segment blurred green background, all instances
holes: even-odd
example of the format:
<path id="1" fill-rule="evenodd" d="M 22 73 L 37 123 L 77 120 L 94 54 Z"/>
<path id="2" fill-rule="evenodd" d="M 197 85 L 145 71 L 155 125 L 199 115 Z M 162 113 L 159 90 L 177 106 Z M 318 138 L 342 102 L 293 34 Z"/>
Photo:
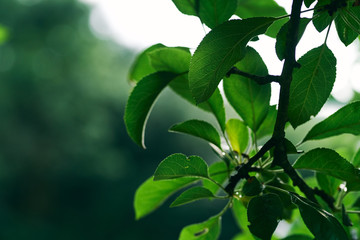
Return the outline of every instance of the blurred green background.
<path id="1" fill-rule="evenodd" d="M 168 155 L 177 152 L 207 156 L 209 148 L 203 142 L 166 132 L 169 126 L 187 118 L 193 113 L 191 109 L 182 106 L 184 100 L 172 98 L 168 92 L 162 95 L 149 120 L 146 141 L 149 149 L 143 150 L 129 140 L 123 122 L 124 107 L 131 87 L 126 80 L 128 69 L 136 53 L 109 40 L 97 39 L 89 27 L 89 6 L 74 0 L 39 0 L 35 1 L 5 0 L 0 2 L 0 239 L 9 240 L 34 239 L 40 240 L 57 239 L 176 239 L 182 227 L 188 224 L 205 220 L 220 209 L 223 203 L 211 205 L 207 202 L 196 203 L 191 207 L 168 209 L 169 202 L 154 214 L 139 221 L 134 221 L 133 198 L 136 188 L 153 173 L 158 163 Z M 226 214 L 223 238 L 228 239 L 237 232 L 230 214 Z"/>
<path id="2" fill-rule="evenodd" d="M 211 162 L 215 157 L 203 141 L 185 136 L 168 133 L 167 129 L 173 124 L 191 118 L 209 117 L 204 113 L 200 113 L 180 98 L 175 98 L 166 90 L 161 96 L 150 117 L 146 134 L 147 151 L 134 144 L 127 135 L 123 121 L 124 108 L 131 87 L 127 81 L 127 71 L 136 53 L 111 41 L 97 38 L 89 27 L 90 7 L 75 0 L 2 0 L 0 4 L 0 239 L 8 240 L 35 239 L 39 240 L 58 239 L 105 239 L 109 240 L 116 239 L 128 240 L 137 239 L 176 239 L 183 226 L 202 221 L 218 212 L 225 202 L 201 201 L 185 207 L 169 209 L 170 200 L 156 212 L 138 221 L 134 221 L 133 197 L 137 187 L 151 175 L 160 161 L 172 153 L 181 152 L 189 155 L 196 154 Z M 224 215 L 221 239 L 231 239 L 238 231 L 230 212 Z M 350 157 L 359 139 L 348 138 L 345 142 L 341 140 L 343 153 Z M 340 143 L 333 141 L 328 142 L 328 147 Z M 290 133 L 295 139 L 299 137 L 297 133 Z"/>

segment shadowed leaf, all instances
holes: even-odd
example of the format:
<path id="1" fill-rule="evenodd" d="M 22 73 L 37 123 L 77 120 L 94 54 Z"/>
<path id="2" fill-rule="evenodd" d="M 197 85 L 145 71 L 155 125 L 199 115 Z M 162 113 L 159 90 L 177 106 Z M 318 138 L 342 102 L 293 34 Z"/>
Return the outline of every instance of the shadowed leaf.
<path id="1" fill-rule="evenodd" d="M 246 45 L 252 38 L 265 32 L 268 27 L 274 20 L 274 18 L 249 18 L 251 19 L 229 21 L 222 24 L 213 29 L 209 34 L 207 34 L 198 47 L 191 60 L 189 72 L 189 87 L 197 103 L 200 103 L 208 99 L 213 93 L 221 80 L 235 63 L 239 61 L 245 54 L 245 49 Z"/>

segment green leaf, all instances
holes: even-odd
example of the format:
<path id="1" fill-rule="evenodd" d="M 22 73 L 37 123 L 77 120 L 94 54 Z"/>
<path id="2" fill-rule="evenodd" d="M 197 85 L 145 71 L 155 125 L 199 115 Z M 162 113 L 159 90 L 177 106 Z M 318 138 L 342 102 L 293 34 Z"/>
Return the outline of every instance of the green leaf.
<path id="1" fill-rule="evenodd" d="M 342 8 L 340 9 L 338 14 L 336 18 L 335 19 L 335 24 L 338 35 L 340 39 L 345 45 L 346 46 L 350 45 L 359 35 L 360 33 L 360 7 L 354 7 L 350 6 L 352 7 Z"/>
<path id="2" fill-rule="evenodd" d="M 255 238 L 253 236 L 247 227 L 248 223 L 247 216 L 247 210 L 242 202 L 240 201 L 236 198 L 233 199 L 233 204 L 232 211 L 233 215 L 238 226 L 242 233 L 241 236 L 241 238 L 239 236 L 239 239 L 244 239 L 249 240 L 247 239 L 251 239 Z M 244 198 L 243 196 L 242 199 Z M 247 198 L 249 197 L 244 197 Z"/>
<path id="3" fill-rule="evenodd" d="M 340 109 L 332 115 L 326 119 L 315 125 L 309 132 L 304 139 L 303 142 L 310 140 L 321 139 L 342 134 L 344 133 L 348 133 L 356 135 L 360 135 L 360 100 L 349 104 Z"/>
<path id="4" fill-rule="evenodd" d="M 209 98 L 215 90 L 220 81 L 227 73 L 234 64 L 240 60 L 245 54 L 245 50 L 246 44 L 254 37 L 265 32 L 268 27 L 274 20 L 274 18 L 252 18 L 250 19 L 229 21 L 222 24 L 213 29 L 209 34 L 207 34 L 198 47 L 191 60 L 189 72 L 189 87 L 197 103 L 203 102 Z"/>
<path id="5" fill-rule="evenodd" d="M 197 105 L 196 104 L 195 100 L 193 98 L 189 88 L 188 82 L 188 78 L 187 74 L 183 74 L 179 75 L 173 80 L 169 83 L 169 87 L 178 95 L 190 103 L 208 112 L 212 111 L 211 110 L 207 102 L 202 103 Z"/>
<path id="6" fill-rule="evenodd" d="M 309 6 L 316 0 L 304 0 L 304 3 L 307 8 L 311 7 Z"/>
<path id="7" fill-rule="evenodd" d="M 148 48 L 138 55 L 131 67 L 128 75 L 128 79 L 131 81 L 136 82 L 140 81 L 141 79 L 150 74 L 156 72 L 155 68 L 150 64 L 150 60 L 148 57 L 148 53 L 157 49 L 167 47 L 162 44 L 156 44 Z"/>
<path id="8" fill-rule="evenodd" d="M 284 8 L 279 6 L 275 1 L 271 0 L 238 0 L 238 6 L 235 13 L 238 16 L 243 19 L 247 18 L 258 17 L 277 17 L 287 15 L 287 13 Z M 269 28 L 266 33 L 269 36 L 274 38 L 281 27 L 286 21 L 286 19 L 281 19 L 274 22 Z"/>
<path id="9" fill-rule="evenodd" d="M 146 122 L 152 107 L 158 96 L 162 90 L 166 87 L 168 83 L 176 77 L 175 73 L 165 72 L 158 72 L 147 76 L 140 81 L 138 83 L 134 88 L 129 96 L 125 111 L 124 119 L 128 134 L 134 142 L 141 146 L 145 148 L 144 138 L 145 128 Z"/>
<path id="10" fill-rule="evenodd" d="M 280 60 L 284 60 L 285 59 L 286 47 L 287 31 L 288 33 L 289 22 L 287 22 L 287 23 L 283 25 L 276 37 L 276 53 L 278 57 Z M 297 42 L 299 42 L 308 24 L 311 20 L 312 19 L 306 18 L 301 18 L 299 24 L 298 37 Z"/>
<path id="11" fill-rule="evenodd" d="M 183 73 L 187 73 L 189 69 L 190 59 L 191 59 L 191 55 L 188 49 L 176 47 L 164 47 L 149 52 L 147 53 L 151 66 L 157 71 L 164 71 L 176 73 L 180 74 Z"/>
<path id="12" fill-rule="evenodd" d="M 175 4 L 179 11 L 183 13 L 183 14 L 196 16 L 197 15 L 196 6 L 196 0 L 172 0 L 174 4 Z"/>
<path id="13" fill-rule="evenodd" d="M 296 235 L 292 235 L 282 239 L 283 240 L 313 240 L 313 237 L 311 237 L 307 235 L 299 234 L 294 234 Z"/>
<path id="14" fill-rule="evenodd" d="M 170 207 L 174 207 L 186 204 L 195 201 L 203 199 L 208 199 L 215 198 L 215 197 L 211 191 L 206 188 L 202 187 L 195 187 L 190 189 L 189 189 L 184 192 L 178 197 L 176 199 L 170 206 Z"/>
<path id="15" fill-rule="evenodd" d="M 271 89 L 270 84 L 264 85 L 259 85 L 253 80 L 238 75 L 232 74 L 229 78 L 225 78 L 223 85 L 225 94 L 229 102 L 244 121 L 255 133 L 258 130 L 261 124 L 264 120 L 268 112 L 271 93 Z M 266 66 L 263 62 L 261 56 L 252 48 L 248 47 L 244 58 L 239 62 L 235 66 L 242 71 L 260 76 L 264 76 L 268 74 Z"/>
<path id="16" fill-rule="evenodd" d="M 173 154 L 164 159 L 158 166 L 154 174 L 154 180 L 172 179 L 176 178 L 187 177 L 208 178 L 208 167 L 205 161 L 201 158 L 197 156 L 191 156 L 187 157 L 183 154 Z"/>
<path id="17" fill-rule="evenodd" d="M 237 4 L 237 0 L 229 0 L 225 1 L 221 0 L 173 0 L 174 3 L 181 12 L 185 14 L 190 15 L 199 16 L 200 20 L 210 28 L 213 28 L 218 25 L 226 21 L 234 14 Z"/>
<path id="18" fill-rule="evenodd" d="M 282 218 L 282 213 L 283 207 L 280 198 L 275 194 L 266 194 L 254 198 L 249 202 L 247 216 L 248 214 L 248 220 L 250 223 L 249 229 L 251 233 L 260 238 L 264 240 L 270 240 L 272 235 L 276 228 L 280 219 Z"/>
<path id="19" fill-rule="evenodd" d="M 139 219 L 149 214 L 162 205 L 165 200 L 177 191 L 194 182 L 198 180 L 197 178 L 186 178 L 169 180 L 159 181 L 153 181 L 153 177 L 148 178 L 137 190 L 135 194 L 134 204 L 136 219 Z"/>
<path id="20" fill-rule="evenodd" d="M 246 180 L 246 181 L 242 189 L 242 194 L 245 196 L 255 196 L 261 193 L 263 189 L 263 187 L 261 183 L 259 182 L 257 178 L 253 176 Z"/>
<path id="21" fill-rule="evenodd" d="M 294 128 L 309 120 L 311 116 L 316 115 L 320 110 L 329 96 L 335 80 L 336 72 L 336 59 L 330 49 L 324 44 L 321 46 L 311 50 L 299 59 L 300 69 L 294 69 L 293 78 L 290 89 L 290 94 L 288 114 L 290 123 Z"/>
<path id="22" fill-rule="evenodd" d="M 199 15 L 202 22 L 206 24 L 209 28 L 213 28 L 226 21 L 234 14 L 236 8 L 237 2 L 237 0 L 226 0 L 228 1 L 220 0 L 200 0 L 199 3 Z"/>
<path id="23" fill-rule="evenodd" d="M 214 92 L 212 96 L 205 102 L 209 107 L 213 113 L 218 122 L 221 129 L 224 133 L 226 127 L 225 122 L 226 122 L 226 118 L 224 104 L 222 96 L 218 88 L 214 91 Z"/>
<path id="24" fill-rule="evenodd" d="M 317 182 L 321 189 L 325 191 L 328 195 L 333 196 L 338 192 L 338 188 L 342 181 L 333 177 L 330 176 L 319 172 L 316 172 L 315 175 Z"/>
<path id="25" fill-rule="evenodd" d="M 264 120 L 261 124 L 257 131 L 256 130 L 256 135 L 257 139 L 260 139 L 267 136 L 271 135 L 273 132 L 276 120 L 277 114 L 276 105 L 272 105 L 274 106 L 270 106 L 267 114 Z"/>
<path id="26" fill-rule="evenodd" d="M 209 166 L 209 174 L 210 178 L 220 184 L 223 184 L 227 178 L 229 174 L 228 172 L 228 168 L 225 162 L 221 161 L 223 162 L 216 162 Z M 204 179 L 203 184 L 204 187 L 208 189 L 214 194 L 216 194 L 220 188 L 219 186 L 211 181 Z"/>
<path id="27" fill-rule="evenodd" d="M 357 168 L 359 168 L 360 166 L 360 149 L 358 149 L 352 160 L 352 164 Z"/>
<path id="28" fill-rule="evenodd" d="M 216 129 L 210 124 L 204 121 L 200 120 L 189 120 L 175 125 L 170 128 L 169 131 L 173 132 L 184 133 L 197 137 L 201 138 L 211 143 L 212 143 L 221 149 L 221 145 L 220 136 Z"/>
<path id="29" fill-rule="evenodd" d="M 215 240 L 219 237 L 221 229 L 221 218 L 220 216 L 216 216 L 211 218 L 204 222 L 190 225 L 183 228 L 180 234 L 179 240 Z"/>
<path id="30" fill-rule="evenodd" d="M 297 169 L 301 169 L 314 170 L 314 171 L 329 175 L 342 180 L 347 181 L 347 186 L 348 190 L 360 190 L 360 170 L 356 169 L 353 165 L 333 150 L 324 148 L 318 148 L 310 151 L 306 153 L 296 160 L 293 167 Z"/>
<path id="31" fill-rule="evenodd" d="M 330 3 L 330 0 L 324 0 L 322 1 L 317 1 L 319 2 L 315 5 L 315 9 L 319 9 L 319 11 L 315 10 L 313 14 L 313 24 L 315 28 L 316 28 L 318 32 L 322 32 L 325 28 L 329 26 L 335 16 L 330 16 L 328 12 L 321 7 Z"/>
<path id="32" fill-rule="evenodd" d="M 297 207 L 291 202 L 291 200 L 290 196 L 288 192 L 291 191 L 295 191 L 295 189 L 290 185 L 285 183 L 278 178 L 280 177 L 274 177 L 271 181 L 267 181 L 265 186 L 264 193 L 273 193 L 277 195 L 281 200 L 283 206 L 282 217 L 283 219 L 287 220 L 291 220 L 292 218 L 293 209 Z"/>
<path id="33" fill-rule="evenodd" d="M 249 140 L 249 132 L 247 126 L 241 121 L 237 119 L 231 119 L 227 122 L 226 127 L 226 132 L 233 150 L 237 152 L 239 154 L 244 153 L 247 148 Z"/>
<path id="34" fill-rule="evenodd" d="M 308 228 L 314 235 L 316 239 L 321 240 L 344 240 L 348 239 L 346 233 L 341 225 L 335 217 L 329 213 L 319 208 L 314 205 L 308 200 L 299 196 L 295 193 L 291 193 L 291 198 L 293 203 L 298 206 L 302 218 L 304 222 Z"/>

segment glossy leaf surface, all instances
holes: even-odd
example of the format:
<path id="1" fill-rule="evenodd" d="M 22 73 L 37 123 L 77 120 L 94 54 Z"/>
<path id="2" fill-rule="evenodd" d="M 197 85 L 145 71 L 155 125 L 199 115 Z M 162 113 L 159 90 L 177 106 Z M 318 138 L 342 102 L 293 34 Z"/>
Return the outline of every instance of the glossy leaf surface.
<path id="1" fill-rule="evenodd" d="M 249 18 L 251 19 L 239 20 L 234 20 L 226 22 L 213 29 L 209 34 L 207 34 L 198 47 L 191 60 L 189 74 L 189 87 L 197 103 L 200 103 L 207 100 L 213 93 L 221 80 L 235 63 L 239 61 L 245 54 L 245 49 L 246 45 L 252 38 L 265 32 L 268 27 L 274 20 L 274 18 Z"/>
<path id="2" fill-rule="evenodd" d="M 288 114 L 291 125 L 295 128 L 309 120 L 311 116 L 315 116 L 320 110 L 325 103 L 329 96 L 334 84 L 336 73 L 336 59 L 330 49 L 325 44 L 317 48 L 311 50 L 299 59 L 300 69 L 294 69 L 293 78 L 290 89 L 290 94 Z"/>
<path id="3" fill-rule="evenodd" d="M 126 106 L 124 118 L 127 131 L 132 140 L 140 146 L 145 147 L 144 139 L 145 129 L 146 122 L 152 107 L 161 91 L 168 85 L 168 83 L 177 76 L 173 73 L 167 72 L 158 72 L 147 76 L 144 78 L 135 86 L 130 95 Z"/>
<path id="4" fill-rule="evenodd" d="M 318 240 L 344 240 L 348 239 L 348 238 L 343 228 L 336 218 L 332 215 L 324 210 L 320 209 L 314 205 L 308 200 L 299 196 L 296 194 L 291 193 L 291 198 L 293 203 L 298 206 L 302 218 L 305 224 Z"/>
<path id="5" fill-rule="evenodd" d="M 170 128 L 168 131 L 188 134 L 193 136 L 198 137 L 212 143 L 221 149 L 220 138 L 220 136 L 216 129 L 210 124 L 204 121 L 200 120 L 189 120 L 175 125 Z"/>
<path id="6" fill-rule="evenodd" d="M 137 190 L 135 194 L 134 204 L 136 219 L 139 219 L 149 214 L 156 209 L 169 197 L 177 191 L 199 179 L 187 178 L 178 179 L 159 181 L 154 181 L 152 177 L 148 178 Z"/>
<path id="7" fill-rule="evenodd" d="M 204 222 L 190 225 L 183 228 L 180 234 L 179 240 L 216 240 L 220 234 L 221 228 L 221 217 L 217 216 L 211 218 Z"/>
<path id="8" fill-rule="evenodd" d="M 313 170 L 325 174 L 329 175 L 342 180 L 347 181 L 347 186 L 348 190 L 360 190 L 360 170 L 356 169 L 353 165 L 333 150 L 324 148 L 318 148 L 310 151 L 303 155 L 294 163 L 293 167 L 297 169 L 304 169 Z"/>
<path id="9" fill-rule="evenodd" d="M 162 44 L 156 44 L 148 48 L 138 55 L 131 67 L 129 71 L 128 79 L 131 81 L 136 82 L 140 81 L 141 79 L 150 74 L 156 72 L 156 71 L 152 65 L 151 66 L 150 60 L 148 57 L 148 53 L 157 49 L 163 48 L 166 47 Z"/>
<path id="10" fill-rule="evenodd" d="M 202 187 L 193 187 L 195 188 L 191 188 L 182 193 L 170 206 L 170 207 L 174 207 L 182 205 L 193 202 L 194 201 L 204 199 L 210 199 L 215 197 L 211 191 L 206 188 Z"/>
<path id="11" fill-rule="evenodd" d="M 164 47 L 152 51 L 147 54 L 151 65 L 156 71 L 164 71 L 176 73 L 180 74 L 183 73 L 187 73 L 189 69 L 190 59 L 191 59 L 191 55 L 188 49 L 183 48 L 171 47 Z"/>
<path id="12" fill-rule="evenodd" d="M 154 174 L 154 180 L 172 179 L 176 178 L 185 177 L 189 177 L 208 178 L 208 167 L 205 161 L 201 158 L 197 156 L 191 156 L 187 157 L 183 154 L 174 154 L 169 156 L 162 161 L 158 166 Z"/>
<path id="13" fill-rule="evenodd" d="M 265 85 L 259 85 L 253 80 L 238 75 L 232 74 L 229 78 L 225 78 L 223 85 L 226 97 L 236 111 L 244 121 L 253 131 L 257 131 L 264 120 L 268 112 L 271 92 L 271 88 L 269 84 Z M 235 65 L 239 70 L 259 76 L 266 76 L 268 72 L 266 66 L 262 60 L 261 56 L 252 48 L 248 47 L 244 58 Z"/>
<path id="14" fill-rule="evenodd" d="M 360 135 L 360 101 L 354 102 L 347 105 L 340 109 L 336 112 L 324 120 L 314 126 L 309 132 L 304 139 L 303 142 L 310 140 L 321 139 L 338 135 L 345 133 L 348 133 L 356 135 Z"/>

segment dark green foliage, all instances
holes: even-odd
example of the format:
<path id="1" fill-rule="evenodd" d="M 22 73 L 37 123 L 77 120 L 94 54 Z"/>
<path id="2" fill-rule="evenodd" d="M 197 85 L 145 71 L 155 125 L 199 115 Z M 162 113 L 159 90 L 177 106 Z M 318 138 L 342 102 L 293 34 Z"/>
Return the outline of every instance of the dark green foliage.
<path id="1" fill-rule="evenodd" d="M 300 213 L 303 220 L 306 225 L 316 238 L 320 240 L 327 240 L 331 239 L 336 240 L 344 240 L 349 239 L 343 228 L 336 218 L 324 210 L 320 209 L 311 202 L 310 201 L 295 194 L 291 194 L 292 202 L 299 207 Z"/>
<path id="2" fill-rule="evenodd" d="M 289 114 L 289 121 L 294 128 L 309 120 L 311 116 L 315 116 L 320 110 L 325 103 L 329 96 L 335 81 L 336 71 L 336 59 L 330 49 L 325 44 L 317 48 L 313 49 L 300 58 L 298 62 L 301 68 L 294 70 L 292 85 L 290 89 Z"/>
<path id="3" fill-rule="evenodd" d="M 233 75 L 224 79 L 224 91 L 227 98 L 232 106 L 244 121 L 253 131 L 257 131 L 264 120 L 269 110 L 269 106 L 271 91 L 270 85 L 260 85 L 248 78 L 235 75 Z M 250 72 L 260 76 L 264 76 L 268 73 L 266 65 L 263 62 L 259 54 L 252 48 L 247 47 L 245 57 L 235 65 L 239 69 L 245 72 Z"/>
<path id="4" fill-rule="evenodd" d="M 261 184 L 257 178 L 255 177 L 249 177 L 251 178 L 247 179 L 242 189 L 242 194 L 245 196 L 254 196 L 259 194 L 262 192 L 263 188 Z"/>
<path id="5" fill-rule="evenodd" d="M 129 98 L 125 111 L 124 119 L 126 124 L 129 135 L 139 146 L 145 147 L 144 139 L 145 129 L 146 122 L 149 115 L 151 109 L 155 101 L 160 93 L 168 84 L 172 80 L 177 76 L 173 73 L 167 72 L 158 72 L 147 76 L 140 81 L 133 90 Z"/>
<path id="6" fill-rule="evenodd" d="M 321 122 L 315 125 L 309 132 L 306 136 L 303 141 L 321 139 L 345 133 L 350 133 L 356 135 L 360 134 L 360 102 L 355 102 L 345 106 L 329 117 Z"/>
<path id="7" fill-rule="evenodd" d="M 217 147 L 221 149 L 220 141 L 220 137 L 216 129 L 210 124 L 204 121 L 196 120 L 188 120 L 188 121 L 181 123 L 175 125 L 170 128 L 169 131 L 181 133 L 184 133 L 201 138 L 217 146 Z"/>
<path id="8" fill-rule="evenodd" d="M 143 127 L 151 106 L 162 89 L 167 85 L 176 93 L 194 105 L 212 114 L 218 125 L 220 131 L 209 122 L 201 119 L 184 121 L 171 127 L 170 132 L 183 133 L 203 139 L 209 143 L 219 160 L 209 159 L 210 167 L 201 157 L 178 154 L 170 155 L 161 162 L 155 172 L 153 184 L 154 192 L 145 197 L 143 210 L 140 197 L 136 198 L 136 211 L 145 215 L 153 210 L 174 192 L 200 178 L 202 185 L 187 189 L 174 200 L 171 206 L 178 206 L 204 199 L 226 199 L 228 203 L 214 216 L 203 222 L 187 226 L 180 233 L 180 240 L 194 239 L 213 240 L 220 238 L 221 218 L 230 207 L 241 232 L 233 240 L 256 239 L 268 240 L 277 238 L 273 236 L 280 220 L 288 220 L 292 228 L 283 240 L 312 239 L 350 239 L 350 234 L 358 235 L 358 221 L 350 216 L 358 212 L 358 192 L 360 188 L 360 150 L 354 153 L 351 163 L 338 154 L 337 143 L 331 148 L 311 148 L 302 144 L 307 141 L 324 139 L 335 136 L 340 139 L 344 133 L 359 135 L 359 102 L 350 103 L 329 117 L 315 124 L 309 132 L 307 128 L 296 128 L 317 115 L 329 98 L 336 78 L 336 59 L 327 44 L 328 33 L 322 45 L 307 52 L 301 58 L 296 59 L 297 46 L 311 20 L 319 32 L 327 29 L 334 22 L 341 41 L 347 46 L 359 36 L 359 26 L 358 1 L 317 1 L 311 0 L 293 1 L 291 14 L 287 16 L 285 10 L 272 0 L 204 1 L 200 0 L 172 1 L 182 13 L 199 17 L 201 22 L 212 28 L 199 45 L 192 56 L 188 49 L 179 47 L 171 48 L 156 44 L 141 54 L 135 65 L 143 64 L 143 69 L 137 70 L 144 76 L 133 89 L 127 105 L 127 111 L 135 113 L 136 119 L 125 116 L 129 134 L 138 143 L 143 141 Z M 253 41 L 262 41 L 261 33 L 276 37 L 275 53 L 284 63 L 281 75 L 271 75 L 260 54 L 247 44 Z M 271 88 L 272 83 L 281 85 L 278 104 L 270 106 Z M 302 17 L 302 4 L 306 6 L 315 5 L 312 19 Z M 306 136 L 299 144 L 288 133 L 287 128 L 291 123 L 297 135 Z M 232 113 L 225 114 L 227 105 L 231 105 L 239 117 L 227 119 Z M 156 186 L 162 182 L 166 183 L 163 194 Z M 228 20 L 234 12 L 241 20 Z M 143 185 L 138 189 L 146 192 L 150 190 Z M 218 201 L 203 201 L 214 206 Z M 355 142 L 348 148 L 358 147 Z M 184 181 L 176 184 L 175 180 Z M 295 155 L 297 160 L 293 163 Z"/>
<path id="9" fill-rule="evenodd" d="M 274 18 L 254 18 L 250 19 L 229 21 L 224 23 L 211 31 L 202 41 L 194 54 L 190 63 L 189 76 L 189 87 L 197 103 L 200 103 L 205 101 L 212 95 L 220 81 L 227 73 L 233 65 L 244 57 L 246 52 L 246 44 L 254 37 L 265 32 L 268 27 L 274 20 Z"/>
<path id="10" fill-rule="evenodd" d="M 264 195 L 253 198 L 249 203 L 247 212 L 248 220 L 250 223 L 249 230 L 250 228 L 251 233 L 260 238 L 266 240 L 270 240 L 272 235 L 276 228 L 280 219 L 282 218 L 282 210 L 283 206 L 282 206 L 280 198 L 275 194 L 264 194 Z"/>

